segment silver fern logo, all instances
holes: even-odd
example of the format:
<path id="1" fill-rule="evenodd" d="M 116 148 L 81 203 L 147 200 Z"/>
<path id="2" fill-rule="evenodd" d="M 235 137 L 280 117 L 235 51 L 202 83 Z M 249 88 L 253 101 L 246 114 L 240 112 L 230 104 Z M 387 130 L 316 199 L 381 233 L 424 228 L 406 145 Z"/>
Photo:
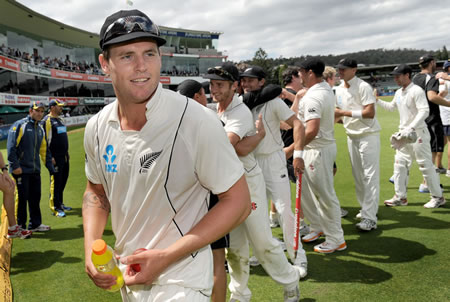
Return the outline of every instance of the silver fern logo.
<path id="1" fill-rule="evenodd" d="M 156 160 L 160 155 L 162 152 L 162 150 L 158 152 L 151 152 L 153 153 L 146 154 L 140 158 L 140 163 L 141 167 L 139 171 L 140 174 L 147 173 L 148 170 L 151 166 Z"/>

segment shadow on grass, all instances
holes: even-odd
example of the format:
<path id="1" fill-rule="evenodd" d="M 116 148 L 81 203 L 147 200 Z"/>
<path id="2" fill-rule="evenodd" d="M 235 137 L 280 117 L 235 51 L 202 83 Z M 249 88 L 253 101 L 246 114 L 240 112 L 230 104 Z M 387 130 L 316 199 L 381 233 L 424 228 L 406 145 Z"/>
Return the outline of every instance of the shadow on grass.
<path id="1" fill-rule="evenodd" d="M 79 224 L 78 228 L 53 228 L 47 232 L 36 232 L 32 234 L 32 239 L 30 240 L 37 239 L 44 239 L 52 241 L 59 241 L 72 240 L 84 237 L 83 225 Z M 105 230 L 103 234 L 104 236 L 108 236 L 113 235 L 113 232 L 110 230 Z"/>
<path id="2" fill-rule="evenodd" d="M 80 208 L 74 208 L 70 211 L 65 211 L 66 215 L 69 216 L 75 216 L 82 217 L 82 209 Z"/>
<path id="3" fill-rule="evenodd" d="M 50 250 L 45 252 L 22 252 L 18 253 L 11 259 L 11 263 L 13 263 L 13 268 L 10 274 L 13 275 L 38 271 L 49 268 L 54 264 L 58 262 L 68 264 L 78 263 L 84 260 L 82 258 L 74 257 L 63 257 L 64 253 L 60 251 L 54 250 Z"/>

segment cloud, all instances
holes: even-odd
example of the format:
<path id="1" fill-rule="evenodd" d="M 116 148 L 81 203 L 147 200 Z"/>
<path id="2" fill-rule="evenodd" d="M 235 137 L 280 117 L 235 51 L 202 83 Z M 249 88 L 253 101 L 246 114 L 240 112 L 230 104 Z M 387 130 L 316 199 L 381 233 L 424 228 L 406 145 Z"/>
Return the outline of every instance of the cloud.
<path id="1" fill-rule="evenodd" d="M 290 57 L 311 54 L 339 54 L 377 48 L 411 48 L 436 50 L 447 44 L 448 28 L 450 17 L 447 1 L 441 0 L 435 1 L 424 9 L 424 2 L 417 0 L 332 0 L 237 0 L 229 1 L 171 0 L 161 1 L 133 0 L 133 7 L 146 12 L 155 23 L 170 27 L 223 32 L 219 40 L 219 50 L 226 50 L 231 60 L 237 61 L 251 59 L 258 48 L 262 48 L 272 57 Z M 19 0 L 25 6 L 59 21 L 85 30 L 97 33 L 106 17 L 119 9 L 129 9 L 125 0 L 71 0 L 67 1 L 47 0 L 43 1 Z"/>

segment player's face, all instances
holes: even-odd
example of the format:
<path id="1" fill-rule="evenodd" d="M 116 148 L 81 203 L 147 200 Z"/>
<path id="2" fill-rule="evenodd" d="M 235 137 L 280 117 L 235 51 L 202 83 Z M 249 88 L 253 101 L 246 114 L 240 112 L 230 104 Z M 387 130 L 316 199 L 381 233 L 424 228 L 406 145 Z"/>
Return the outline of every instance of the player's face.
<path id="1" fill-rule="evenodd" d="M 397 85 L 401 87 L 406 87 L 408 86 L 410 81 L 409 78 L 408 74 L 402 74 L 398 75 L 394 75 L 394 79 Z"/>
<path id="2" fill-rule="evenodd" d="M 53 108 L 55 114 L 57 115 L 61 115 L 62 111 L 63 111 L 63 107 L 61 106 L 53 106 L 54 110 Z"/>
<path id="3" fill-rule="evenodd" d="M 309 72 L 302 68 L 302 69 L 299 70 L 299 75 L 301 79 L 304 86 L 308 88 L 311 87 L 309 81 L 310 83 L 310 76 Z"/>
<path id="4" fill-rule="evenodd" d="M 108 61 L 101 54 L 99 58 L 103 71 L 110 76 L 113 84 L 116 95 L 121 102 L 130 103 L 142 103 L 147 101 L 153 94 L 157 88 L 160 79 L 161 59 L 157 45 L 155 42 L 147 40 L 143 41 L 138 41 L 126 44 L 121 44 L 110 46 L 110 57 Z"/>
<path id="5" fill-rule="evenodd" d="M 338 69 L 339 73 L 339 77 L 345 81 L 347 82 L 353 78 L 355 76 L 357 68 L 340 68 Z"/>
<path id="6" fill-rule="evenodd" d="M 199 103 L 204 106 L 206 106 L 207 102 L 207 100 L 205 92 L 203 88 L 201 88 L 199 92 L 194 94 L 194 100 L 195 100 Z"/>
<path id="7" fill-rule="evenodd" d="M 250 77 L 244 77 L 242 78 L 241 79 L 241 85 L 245 93 L 261 89 L 264 85 L 265 80 L 263 79 L 259 80 L 258 78 Z"/>
<path id="8" fill-rule="evenodd" d="M 44 115 L 44 108 L 39 108 L 37 109 L 30 109 L 29 112 L 30 115 L 33 120 L 37 121 L 41 121 Z"/>
<path id="9" fill-rule="evenodd" d="M 228 81 L 218 80 L 211 80 L 210 83 L 210 92 L 214 102 L 221 103 L 229 101 L 233 98 L 237 84 L 237 82 L 231 83 L 233 82 Z"/>

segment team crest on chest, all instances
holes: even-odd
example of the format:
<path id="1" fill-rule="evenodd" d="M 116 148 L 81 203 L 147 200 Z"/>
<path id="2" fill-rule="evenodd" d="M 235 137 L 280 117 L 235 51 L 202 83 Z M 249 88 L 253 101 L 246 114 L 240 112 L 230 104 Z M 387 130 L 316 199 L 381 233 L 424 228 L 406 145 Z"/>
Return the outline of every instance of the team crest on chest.
<path id="1" fill-rule="evenodd" d="M 162 152 L 162 150 L 157 152 L 148 153 L 144 155 L 140 158 L 140 163 L 141 169 L 140 167 L 139 173 L 142 174 L 147 173 L 153 163 L 155 162 Z"/>

